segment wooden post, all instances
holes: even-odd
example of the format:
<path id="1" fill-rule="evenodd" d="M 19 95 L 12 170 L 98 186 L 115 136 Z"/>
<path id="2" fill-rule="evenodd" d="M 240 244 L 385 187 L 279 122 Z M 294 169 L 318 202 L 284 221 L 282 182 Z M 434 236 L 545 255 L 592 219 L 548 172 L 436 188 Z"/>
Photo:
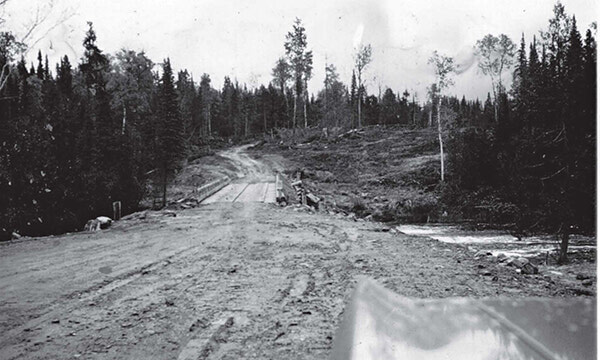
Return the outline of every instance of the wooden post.
<path id="1" fill-rule="evenodd" d="M 113 220 L 120 220 L 121 218 L 121 203 L 120 201 L 116 201 L 112 203 L 113 211 Z"/>

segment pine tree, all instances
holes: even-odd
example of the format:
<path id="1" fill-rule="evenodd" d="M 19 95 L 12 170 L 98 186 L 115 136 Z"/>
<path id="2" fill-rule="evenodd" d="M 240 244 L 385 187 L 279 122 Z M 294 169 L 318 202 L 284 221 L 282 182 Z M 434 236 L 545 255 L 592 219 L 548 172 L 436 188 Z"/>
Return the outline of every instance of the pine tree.
<path id="1" fill-rule="evenodd" d="M 583 111 L 586 117 L 591 118 L 596 118 L 596 107 L 597 93 L 596 74 L 597 70 L 596 51 L 596 42 L 589 28 L 586 32 L 586 36 L 583 51 L 583 68 L 584 84 L 584 107 Z M 596 122 L 592 122 L 591 124 L 588 124 L 587 131 L 588 134 L 596 134 L 595 127 Z"/>
<path id="2" fill-rule="evenodd" d="M 182 135 L 182 124 L 179 112 L 177 98 L 177 93 L 175 89 L 173 72 L 171 66 L 169 58 L 163 61 L 163 71 L 160 84 L 159 97 L 159 122 L 157 132 L 157 144 L 156 163 L 160 169 L 162 192 L 162 207 L 166 206 L 167 200 L 167 187 L 170 179 L 179 167 L 179 164 L 184 154 L 184 145 Z"/>
<path id="3" fill-rule="evenodd" d="M 38 63 L 38 64 L 36 72 L 37 77 L 41 80 L 45 79 L 44 78 L 44 69 L 42 61 L 42 55 L 41 51 L 38 51 L 38 57 L 37 55 Z"/>
<path id="4" fill-rule="evenodd" d="M 199 90 L 201 111 L 202 111 L 202 117 L 205 131 L 204 132 L 209 138 L 213 130 L 212 119 L 214 116 L 212 109 L 213 97 L 212 89 L 210 84 L 211 82 L 210 76 L 208 74 L 204 73 L 201 78 L 200 86 Z"/>
<path id="5" fill-rule="evenodd" d="M 294 83 L 293 87 L 294 91 L 294 107 L 292 119 L 292 125 L 295 131 L 296 125 L 297 101 L 302 95 L 304 99 L 304 117 L 305 127 L 307 124 L 306 102 L 307 98 L 307 83 L 311 76 L 312 70 L 312 51 L 307 51 L 307 40 L 306 31 L 300 19 L 296 18 L 293 25 L 293 30 L 287 33 L 284 46 L 288 60 L 292 70 Z"/>

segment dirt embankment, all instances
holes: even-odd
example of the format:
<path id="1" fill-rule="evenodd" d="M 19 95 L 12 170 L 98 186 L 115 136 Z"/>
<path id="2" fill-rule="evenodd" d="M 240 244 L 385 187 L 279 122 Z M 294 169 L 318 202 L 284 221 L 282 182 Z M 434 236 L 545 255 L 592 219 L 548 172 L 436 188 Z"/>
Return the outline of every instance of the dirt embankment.
<path id="1" fill-rule="evenodd" d="M 302 171 L 305 183 L 324 199 L 324 207 L 331 207 L 354 213 L 359 217 L 371 217 L 378 221 L 393 221 L 424 222 L 440 217 L 435 190 L 439 182 L 439 153 L 436 133 L 430 129 L 413 130 L 399 127 L 384 127 L 374 126 L 358 131 L 331 135 L 327 139 L 316 129 L 307 131 L 297 138 L 300 143 L 296 144 L 291 138 L 284 141 L 274 139 L 264 144 L 254 151 L 255 156 L 263 159 L 264 154 L 279 154 L 288 161 L 288 175 L 298 171 Z"/>

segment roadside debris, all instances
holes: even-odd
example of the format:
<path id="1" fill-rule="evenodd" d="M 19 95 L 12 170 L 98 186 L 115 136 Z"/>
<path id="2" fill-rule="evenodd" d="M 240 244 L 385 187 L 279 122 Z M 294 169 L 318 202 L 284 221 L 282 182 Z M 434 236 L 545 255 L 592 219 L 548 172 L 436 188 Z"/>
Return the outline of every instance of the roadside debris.
<path id="1" fill-rule="evenodd" d="M 521 274 L 530 275 L 537 274 L 540 270 L 534 265 L 526 258 L 522 257 L 517 257 L 519 258 L 513 258 L 509 259 L 506 263 L 507 266 L 513 266 L 517 268 L 520 272 Z"/>
<path id="2" fill-rule="evenodd" d="M 188 198 L 183 198 L 171 203 L 164 208 L 167 210 L 182 210 L 186 209 L 195 208 L 199 206 L 200 202 L 200 200 L 190 197 L 186 197 Z"/>
<path id="3" fill-rule="evenodd" d="M 302 180 L 298 179 L 291 184 L 296 194 L 296 197 L 299 203 L 310 206 L 317 210 L 318 210 L 321 199 L 309 191 L 305 186 Z M 301 177 L 299 174 L 297 178 Z"/>
<path id="4" fill-rule="evenodd" d="M 111 218 L 104 216 L 100 216 L 94 219 L 90 219 L 86 224 L 84 228 L 85 231 L 98 231 L 102 229 L 106 229 L 109 228 L 112 224 L 113 220 Z"/>

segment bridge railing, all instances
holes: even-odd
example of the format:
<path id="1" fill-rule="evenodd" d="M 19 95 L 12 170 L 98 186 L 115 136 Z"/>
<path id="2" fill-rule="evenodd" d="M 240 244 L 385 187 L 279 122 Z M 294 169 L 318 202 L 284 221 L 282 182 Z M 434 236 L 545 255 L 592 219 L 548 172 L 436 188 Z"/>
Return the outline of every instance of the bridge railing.
<path id="1" fill-rule="evenodd" d="M 201 202 L 221 189 L 230 183 L 231 179 L 226 176 L 209 183 L 195 189 L 193 193 L 199 200 Z"/>

